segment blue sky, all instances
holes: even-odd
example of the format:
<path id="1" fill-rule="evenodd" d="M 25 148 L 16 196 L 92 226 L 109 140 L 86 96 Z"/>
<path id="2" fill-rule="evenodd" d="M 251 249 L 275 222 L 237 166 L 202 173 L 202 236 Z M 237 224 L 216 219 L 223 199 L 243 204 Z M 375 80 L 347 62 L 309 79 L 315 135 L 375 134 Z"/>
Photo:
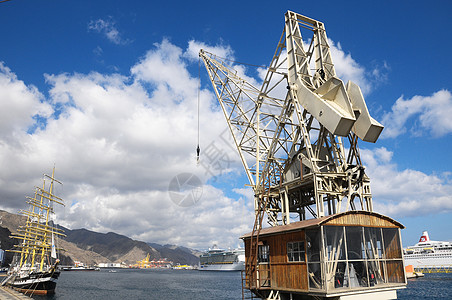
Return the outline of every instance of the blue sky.
<path id="1" fill-rule="evenodd" d="M 0 208 L 15 212 L 24 205 L 23 199 L 39 181 L 42 172 L 49 173 L 55 162 L 58 176 L 64 183 L 62 193 L 68 204 L 59 221 L 72 228 L 84 227 L 105 232 L 113 231 L 150 242 L 177 244 L 204 249 L 214 243 L 224 247 L 238 245 L 238 237 L 251 228 L 253 219 L 250 192 L 244 186 L 247 182 L 235 152 L 221 139 L 227 125 L 217 104 L 205 71 L 201 68 L 201 147 L 216 146 L 228 158 L 221 173 L 209 174 L 206 159 L 197 166 L 194 158 L 197 139 L 198 50 L 202 46 L 237 61 L 258 65 L 269 64 L 283 29 L 285 11 L 291 10 L 323 22 L 335 53 L 333 60 L 342 80 L 353 79 L 364 89 L 371 115 L 386 126 L 377 144 L 361 143 L 362 155 L 371 179 L 374 205 L 377 211 L 389 215 L 404 224 L 403 241 L 405 245 L 416 243 L 423 229 L 429 230 L 431 239 L 451 241 L 452 195 L 451 174 L 452 82 L 448 71 L 452 69 L 450 57 L 452 22 L 449 16 L 452 6 L 448 1 L 351 1 L 324 3 L 293 1 L 226 2 L 198 1 L 162 1 L 157 4 L 143 1 L 35 1 L 14 0 L 0 4 L 0 158 L 2 170 L 0 174 Z M 203 180 L 202 196 L 194 206 L 182 207 L 174 204 L 168 194 L 168 183 L 180 173 L 194 173 Z M 255 68 L 240 66 L 247 75 L 259 81 Z"/>

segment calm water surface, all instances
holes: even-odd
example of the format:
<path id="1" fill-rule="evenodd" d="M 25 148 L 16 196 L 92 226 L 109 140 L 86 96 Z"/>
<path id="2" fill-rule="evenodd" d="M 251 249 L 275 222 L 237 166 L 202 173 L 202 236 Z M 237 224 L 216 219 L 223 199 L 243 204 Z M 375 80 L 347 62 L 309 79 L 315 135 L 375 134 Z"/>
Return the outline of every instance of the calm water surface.
<path id="1" fill-rule="evenodd" d="M 421 278 L 411 279 L 408 280 L 408 284 L 406 289 L 400 290 L 398 292 L 398 299 L 406 300 L 415 299 L 427 299 L 431 300 L 436 299 L 452 299 L 452 274 L 425 274 L 425 277 Z"/>
<path id="2" fill-rule="evenodd" d="M 108 270 L 94 271 L 78 271 L 62 272 L 58 281 L 55 295 L 45 297 L 33 296 L 35 300 L 48 299 L 66 300 L 75 299 L 163 299 L 167 300 L 176 299 L 241 299 L 241 272 L 203 272 L 195 270 L 177 270 L 155 269 L 147 270 L 119 269 L 112 273 Z"/>
<path id="3" fill-rule="evenodd" d="M 52 296 L 33 296 L 37 300 L 101 299 L 163 299 L 167 300 L 178 299 L 198 299 L 202 300 L 211 299 L 241 299 L 241 279 L 240 272 L 202 272 L 194 270 L 144 270 L 120 269 L 113 272 L 106 270 L 87 272 L 62 272 L 57 285 L 56 294 Z M 452 299 L 452 274 L 426 274 L 424 278 L 410 279 L 407 288 L 398 291 L 398 299 L 404 300 L 421 299 Z"/>

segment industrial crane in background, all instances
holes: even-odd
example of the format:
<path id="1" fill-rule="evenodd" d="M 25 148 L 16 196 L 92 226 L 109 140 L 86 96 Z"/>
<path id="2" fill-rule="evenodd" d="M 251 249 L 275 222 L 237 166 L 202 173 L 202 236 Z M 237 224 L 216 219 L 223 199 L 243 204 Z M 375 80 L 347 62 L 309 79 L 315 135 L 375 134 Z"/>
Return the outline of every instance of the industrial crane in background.
<path id="1" fill-rule="evenodd" d="M 239 75 L 230 62 L 200 49 L 199 55 L 207 70 L 254 194 L 255 217 L 252 236 L 251 251 L 256 253 L 246 264 L 247 273 L 256 265 L 257 246 L 264 219 L 272 226 L 287 225 L 296 217 L 299 221 L 331 215 L 352 210 L 373 211 L 370 181 L 361 160 L 357 140 L 375 143 L 384 127 L 371 117 L 359 86 L 350 80 L 346 85 L 337 77 L 324 25 L 320 22 L 293 12 L 289 11 L 285 15 L 285 26 L 261 87 L 256 87 Z"/>

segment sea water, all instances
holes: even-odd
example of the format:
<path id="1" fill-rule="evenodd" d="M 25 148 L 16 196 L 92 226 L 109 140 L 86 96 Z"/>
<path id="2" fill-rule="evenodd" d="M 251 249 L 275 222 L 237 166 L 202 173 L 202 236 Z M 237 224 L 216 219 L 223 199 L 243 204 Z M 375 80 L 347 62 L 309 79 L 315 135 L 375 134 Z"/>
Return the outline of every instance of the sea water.
<path id="1" fill-rule="evenodd" d="M 76 271 L 62 272 L 58 282 L 55 294 L 50 296 L 32 296 L 37 300 L 51 300 L 55 299 L 62 300 L 81 299 L 85 300 L 96 299 L 102 300 L 111 299 L 126 299 L 130 300 L 141 299 L 163 299 L 167 300 L 180 299 L 198 299 L 202 300 L 213 299 L 242 299 L 241 282 L 241 272 L 214 272 L 191 270 L 177 270 L 155 269 L 142 270 L 128 269 L 106 270 L 102 269 L 101 271 Z M 424 278 L 410 279 L 406 289 L 398 290 L 398 299 L 402 300 L 423 299 L 452 299 L 452 274 L 426 274 Z"/>
<path id="2" fill-rule="evenodd" d="M 160 299 L 164 300 L 179 299 L 241 299 L 241 272 L 210 272 L 194 270 L 148 269 L 113 269 L 109 270 L 101 269 L 101 271 L 62 271 L 58 281 L 55 294 L 51 296 L 32 296 L 37 300 L 48 299 L 63 300 L 82 299 L 86 300 L 93 299 L 105 300 L 110 299 L 126 299 L 130 300 L 141 299 Z"/>
<path id="3" fill-rule="evenodd" d="M 452 273 L 445 274 L 437 273 L 435 274 L 425 274 L 425 277 L 419 278 L 408 279 L 407 288 L 402 290 L 398 290 L 398 299 L 402 300 L 421 299 L 427 299 L 431 300 L 436 299 L 452 299 Z"/>

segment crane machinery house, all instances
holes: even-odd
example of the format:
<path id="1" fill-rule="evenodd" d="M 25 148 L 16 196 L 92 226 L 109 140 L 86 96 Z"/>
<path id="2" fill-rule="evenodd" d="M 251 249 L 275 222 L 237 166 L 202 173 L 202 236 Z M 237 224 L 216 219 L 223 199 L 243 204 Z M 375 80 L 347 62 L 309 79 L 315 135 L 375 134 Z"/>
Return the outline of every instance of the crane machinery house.
<path id="1" fill-rule="evenodd" d="M 345 84 L 337 77 L 323 23 L 290 11 L 285 14 L 284 29 L 261 87 L 257 88 L 239 76 L 230 60 L 223 59 L 201 49 L 199 54 L 205 66 L 223 112 L 254 194 L 255 217 L 252 231 L 242 236 L 245 246 L 245 265 L 243 287 L 251 292 L 252 297 L 272 299 L 397 299 L 396 290 L 406 286 L 400 231 L 403 225 L 388 217 L 373 211 L 370 182 L 360 157 L 358 140 L 375 143 L 384 127 L 371 116 L 359 86 L 351 81 Z M 264 227 L 265 221 L 271 227 Z"/>
<path id="2" fill-rule="evenodd" d="M 254 290 L 261 295 L 268 295 L 272 289 L 290 293 L 304 293 L 320 296 L 341 296 L 346 299 L 345 294 L 364 294 L 361 299 L 365 299 L 365 294 L 371 289 L 374 299 L 394 299 L 393 289 L 405 284 L 405 276 L 401 251 L 400 234 L 401 224 L 388 217 L 376 213 L 361 211 L 349 211 L 328 216 L 296 222 L 287 225 L 277 226 L 262 229 L 259 234 L 257 262 L 257 267 L 252 270 L 246 280 L 247 289 Z M 248 259 L 252 256 L 250 252 L 252 233 L 241 236 L 245 243 L 245 255 Z M 253 238 L 258 239 L 255 234 Z"/>

